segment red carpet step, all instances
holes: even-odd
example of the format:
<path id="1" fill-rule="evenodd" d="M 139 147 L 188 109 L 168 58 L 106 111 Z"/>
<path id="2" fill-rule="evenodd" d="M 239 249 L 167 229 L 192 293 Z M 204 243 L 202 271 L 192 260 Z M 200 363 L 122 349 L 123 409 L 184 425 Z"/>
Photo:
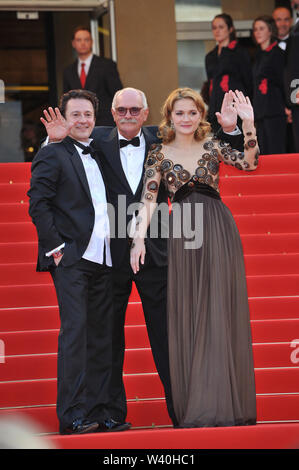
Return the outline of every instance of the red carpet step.
<path id="1" fill-rule="evenodd" d="M 273 254 L 245 255 L 245 262 L 246 272 L 248 276 L 291 274 L 297 274 L 299 271 L 299 253 L 278 254 Z M 49 273 L 44 273 L 36 272 L 36 262 L 32 263 L 27 263 L 3 263 L 0 272 L 0 285 L 3 286 L 30 284 L 48 284 L 52 282 L 51 277 Z"/>
<path id="2" fill-rule="evenodd" d="M 56 369 L 57 357 L 56 353 L 44 353 L 40 354 L 31 354 L 5 357 L 5 363 L 1 364 L 1 368 L 0 381 L 5 382 L 14 381 L 43 379 L 56 377 Z M 299 353 L 294 353 L 299 346 L 299 338 L 293 338 L 291 342 L 278 343 L 253 344 L 254 364 L 255 368 L 275 368 L 279 367 L 290 368 L 298 368 L 297 358 L 299 358 Z M 124 364 L 124 373 L 129 374 L 133 374 L 152 373 L 156 371 L 151 351 L 149 347 L 143 347 L 145 348 L 127 349 Z M 290 347 L 294 339 L 298 341 L 294 347 Z M 4 394 L 2 398 L 4 401 Z"/>
<path id="3" fill-rule="evenodd" d="M 56 378 L 50 379 L 51 378 L 39 379 L 20 381 L 7 381 L 0 384 L 1 395 L 6 408 L 23 407 L 28 407 L 33 406 L 39 401 L 39 405 L 51 405 L 56 403 Z M 298 395 L 297 391 L 298 377 L 298 368 L 294 367 L 290 368 L 273 368 L 267 368 L 255 369 L 257 395 L 271 395 L 275 394 Z M 164 397 L 163 390 L 158 374 L 156 372 L 144 373 L 140 374 L 125 374 L 124 379 L 127 395 L 129 400 L 143 400 Z M 52 361 L 53 365 L 52 375 L 56 376 L 56 362 Z M 48 371 L 47 377 L 51 376 L 51 371 Z"/>
<path id="4" fill-rule="evenodd" d="M 1 330 L 6 331 L 40 330 L 45 329 L 58 329 L 60 325 L 58 307 L 54 306 L 21 307 L 17 308 L 0 308 L 1 324 Z M 299 306 L 299 296 L 290 297 L 251 298 L 249 300 L 251 320 L 282 319 L 287 319 L 298 318 Z M 144 324 L 144 318 L 141 302 L 131 302 L 128 307 L 126 317 L 126 325 L 133 325 Z"/>
<path id="5" fill-rule="evenodd" d="M 39 284 L 26 284 L 26 278 L 23 285 L 4 286 L 0 286 L 0 290 L 1 308 L 9 308 L 22 307 L 53 306 L 57 304 L 57 300 L 55 290 L 52 284 L 46 282 L 47 273 L 41 273 Z M 281 275 L 247 276 L 248 297 L 267 297 L 298 296 L 299 274 L 288 274 L 286 275 Z M 131 301 L 140 301 L 139 297 L 135 288 L 133 288 L 131 296 Z"/>
<path id="6" fill-rule="evenodd" d="M 5 352 L 6 356 L 15 356 L 31 354 L 55 353 L 57 351 L 58 329 L 42 330 L 0 332 L 0 338 L 5 344 Z M 294 338 L 294 333 L 299 331 L 299 319 L 286 319 L 282 320 L 251 320 L 252 339 L 253 343 L 284 342 L 290 343 Z M 150 347 L 146 326 L 143 321 L 143 324 L 137 325 L 125 325 L 125 332 L 126 344 L 130 345 L 131 349 L 143 348 Z"/>
<path id="7" fill-rule="evenodd" d="M 70 449 L 145 449 L 250 449 L 298 449 L 299 445 L 298 432 L 298 425 L 286 424 L 282 424 L 278 426 L 268 424 L 263 425 L 227 428 L 175 429 L 164 430 L 159 429 L 142 431 L 127 431 L 121 438 L 119 434 L 99 436 L 95 434 L 88 436 L 72 437 L 66 436 L 46 438 L 48 442 L 57 446 L 57 448 Z"/>
<path id="8" fill-rule="evenodd" d="M 287 422 L 291 423 L 293 419 L 299 420 L 299 413 L 291 410 L 299 410 L 299 394 L 295 395 L 269 395 L 257 396 L 257 404 L 258 424 L 264 424 L 278 422 Z M 160 426 L 171 426 L 170 420 L 168 416 L 165 401 L 164 399 L 156 399 L 152 400 L 136 400 L 132 401 L 128 400 L 128 421 L 132 423 L 132 427 L 136 428 Z M 33 418 L 42 428 L 45 433 L 57 433 L 58 429 L 58 424 L 56 416 L 55 404 L 51 406 L 43 406 L 36 408 L 20 408 L 13 410 L 4 410 L 0 413 L 2 417 L 10 416 L 25 416 Z M 299 432 L 299 427 L 297 423 L 297 432 Z M 118 436 L 122 439 L 123 433 Z M 41 387 L 40 392 L 44 392 Z"/>
<path id="9" fill-rule="evenodd" d="M 242 236 L 243 249 L 245 255 L 264 255 L 268 254 L 272 255 L 279 254 L 298 253 L 299 241 L 299 234 L 295 233 L 285 234 L 287 233 L 268 233 L 266 234 L 246 234 Z M 2 264 L 13 263 L 36 263 L 37 255 L 37 241 L 29 241 L 25 242 L 20 242 L 16 243 L 12 242 L 6 242 L 0 243 L 0 259 Z"/>

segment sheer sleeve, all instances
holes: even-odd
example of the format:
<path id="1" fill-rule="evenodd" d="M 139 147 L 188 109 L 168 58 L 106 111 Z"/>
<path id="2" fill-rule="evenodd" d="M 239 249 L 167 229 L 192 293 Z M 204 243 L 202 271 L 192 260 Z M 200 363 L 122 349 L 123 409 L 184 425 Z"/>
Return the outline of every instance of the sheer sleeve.
<path id="1" fill-rule="evenodd" d="M 221 140 L 218 143 L 220 159 L 226 164 L 233 166 L 240 170 L 244 170 L 249 171 L 255 170 L 258 164 L 259 155 L 260 153 L 257 140 L 256 133 L 254 126 L 243 126 L 244 144 L 244 151 L 237 150 L 233 148 L 230 144 Z"/>
<path id="2" fill-rule="evenodd" d="M 149 201 L 150 202 L 155 203 L 157 199 L 158 192 L 161 181 L 161 174 L 160 161 L 157 157 L 162 146 L 158 144 L 152 147 L 147 156 L 144 165 L 145 169 L 143 181 L 143 188 L 141 202 L 145 204 Z"/>

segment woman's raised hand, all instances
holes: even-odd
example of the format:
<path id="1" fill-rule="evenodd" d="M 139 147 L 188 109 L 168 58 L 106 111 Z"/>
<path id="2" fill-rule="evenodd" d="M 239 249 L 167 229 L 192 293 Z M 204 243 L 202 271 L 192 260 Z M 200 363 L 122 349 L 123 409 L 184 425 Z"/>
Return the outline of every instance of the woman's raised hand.
<path id="1" fill-rule="evenodd" d="M 254 115 L 253 108 L 250 101 L 249 97 L 245 97 L 243 93 L 240 91 L 236 90 L 235 92 L 232 92 L 234 101 L 234 106 L 241 120 L 247 120 L 254 121 Z"/>
<path id="2" fill-rule="evenodd" d="M 230 132 L 234 130 L 237 124 L 237 111 L 234 105 L 234 93 L 230 90 L 229 92 L 225 93 L 222 104 L 220 112 L 215 113 L 219 124 L 225 132 Z"/>

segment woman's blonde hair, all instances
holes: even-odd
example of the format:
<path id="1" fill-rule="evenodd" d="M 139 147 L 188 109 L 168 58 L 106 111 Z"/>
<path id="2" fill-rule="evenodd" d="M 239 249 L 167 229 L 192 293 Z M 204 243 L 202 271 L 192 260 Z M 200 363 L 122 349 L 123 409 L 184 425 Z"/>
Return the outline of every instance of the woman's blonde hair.
<path id="1" fill-rule="evenodd" d="M 192 99 L 202 116 L 201 122 L 200 122 L 198 127 L 194 134 L 194 138 L 198 141 L 204 139 L 207 134 L 211 131 L 211 127 L 209 123 L 205 120 L 206 112 L 204 101 L 200 94 L 194 90 L 190 88 L 185 87 L 176 89 L 170 93 L 165 102 L 161 110 L 162 117 L 162 121 L 159 126 L 159 136 L 165 144 L 169 143 L 174 140 L 175 136 L 175 131 L 171 124 L 171 114 L 173 110 L 175 104 L 178 100 L 185 99 Z"/>

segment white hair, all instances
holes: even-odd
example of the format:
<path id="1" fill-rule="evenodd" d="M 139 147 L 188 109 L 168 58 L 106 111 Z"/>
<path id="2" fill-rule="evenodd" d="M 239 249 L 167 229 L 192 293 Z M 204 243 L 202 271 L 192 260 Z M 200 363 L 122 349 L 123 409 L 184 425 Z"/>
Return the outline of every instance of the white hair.
<path id="1" fill-rule="evenodd" d="M 132 91 L 139 93 L 142 99 L 143 108 L 148 110 L 148 106 L 146 96 L 144 92 L 134 88 L 128 87 L 117 91 L 114 96 L 112 103 L 112 109 L 115 110 L 115 106 L 117 98 L 125 91 L 129 90 Z"/>

